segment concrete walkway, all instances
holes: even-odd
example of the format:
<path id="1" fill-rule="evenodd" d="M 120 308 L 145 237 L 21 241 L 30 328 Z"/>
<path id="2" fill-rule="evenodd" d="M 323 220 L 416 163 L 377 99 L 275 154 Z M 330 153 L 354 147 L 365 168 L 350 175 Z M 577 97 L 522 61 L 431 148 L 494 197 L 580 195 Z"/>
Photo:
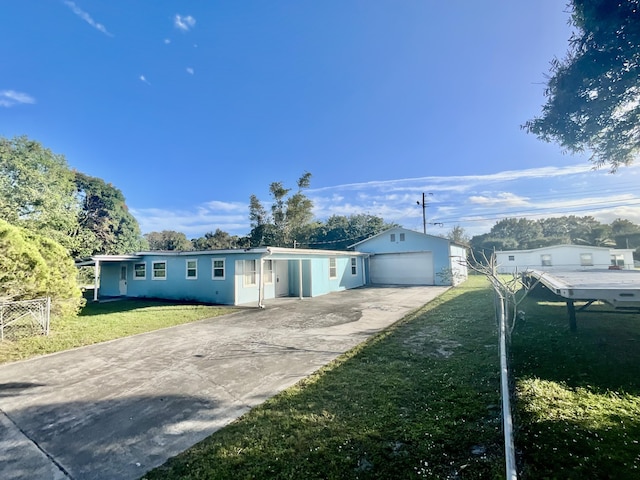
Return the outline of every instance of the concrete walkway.
<path id="1" fill-rule="evenodd" d="M 445 287 L 389 287 L 348 290 L 311 299 L 279 299 L 268 302 L 265 310 L 247 309 L 227 316 L 210 319 L 60 353 L 0 366 L 0 478 L 4 480 L 23 479 L 135 479 L 206 437 L 273 395 L 293 384 L 445 291 Z"/>

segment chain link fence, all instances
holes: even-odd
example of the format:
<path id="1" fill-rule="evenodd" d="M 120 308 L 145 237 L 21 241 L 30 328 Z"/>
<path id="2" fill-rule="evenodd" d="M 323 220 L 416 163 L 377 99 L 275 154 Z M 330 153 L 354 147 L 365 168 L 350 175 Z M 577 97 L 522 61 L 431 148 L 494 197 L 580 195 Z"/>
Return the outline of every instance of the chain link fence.
<path id="1" fill-rule="evenodd" d="M 49 297 L 32 300 L 0 302 L 0 341 L 5 340 L 15 340 L 26 337 L 37 335 L 49 335 L 51 301 Z"/>

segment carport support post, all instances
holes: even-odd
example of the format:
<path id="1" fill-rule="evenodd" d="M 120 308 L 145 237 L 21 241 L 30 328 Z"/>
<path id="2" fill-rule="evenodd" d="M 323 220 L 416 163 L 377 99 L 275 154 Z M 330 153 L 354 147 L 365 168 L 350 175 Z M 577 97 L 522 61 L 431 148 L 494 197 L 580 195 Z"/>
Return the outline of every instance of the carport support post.
<path id="1" fill-rule="evenodd" d="M 299 280 L 299 299 L 303 299 L 303 288 L 302 269 L 302 259 L 298 259 Z"/>
<path id="2" fill-rule="evenodd" d="M 577 330 L 576 313 L 575 306 L 573 300 L 567 300 L 567 303 L 566 301 L 569 317 L 569 321 L 570 331 L 574 332 Z"/>
<path id="3" fill-rule="evenodd" d="M 94 269 L 94 286 L 93 301 L 96 302 L 98 301 L 99 275 L 100 271 L 99 266 L 99 260 L 95 260 Z"/>
<path id="4" fill-rule="evenodd" d="M 264 294 L 263 268 L 263 264 L 264 260 L 261 256 L 259 261 L 258 280 L 258 307 L 264 308 L 263 300 Z"/>

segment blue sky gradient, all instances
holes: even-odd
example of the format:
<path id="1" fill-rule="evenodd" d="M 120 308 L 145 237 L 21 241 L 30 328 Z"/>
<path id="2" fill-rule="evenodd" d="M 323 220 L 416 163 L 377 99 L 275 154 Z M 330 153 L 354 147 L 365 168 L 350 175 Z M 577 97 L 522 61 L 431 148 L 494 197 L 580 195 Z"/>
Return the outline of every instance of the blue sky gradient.
<path id="1" fill-rule="evenodd" d="M 591 170 L 587 156 L 570 156 L 524 132 L 519 126 L 540 112 L 546 71 L 553 56 L 563 57 L 571 31 L 564 3 L 553 0 L 517 2 L 349 0 L 309 1 L 169 1 L 135 2 L 120 0 L 5 0 L 0 21 L 0 136 L 26 135 L 65 155 L 70 166 L 120 187 L 144 232 L 173 228 L 194 237 L 218 228 L 240 236 L 249 232 L 248 200 L 251 193 L 268 202 L 268 184 L 279 180 L 292 187 L 305 170 L 313 174 L 309 196 L 315 201 L 317 218 L 323 219 L 332 214 L 370 213 L 421 231 L 423 210 L 415 203 L 428 192 L 427 219 L 431 233 L 444 234 L 457 224 L 472 234 L 485 233 L 498 219 L 515 215 L 535 218 L 566 214 L 591 215 L 608 222 L 620 216 L 640 224 L 639 167 L 622 168 L 617 174 Z"/>

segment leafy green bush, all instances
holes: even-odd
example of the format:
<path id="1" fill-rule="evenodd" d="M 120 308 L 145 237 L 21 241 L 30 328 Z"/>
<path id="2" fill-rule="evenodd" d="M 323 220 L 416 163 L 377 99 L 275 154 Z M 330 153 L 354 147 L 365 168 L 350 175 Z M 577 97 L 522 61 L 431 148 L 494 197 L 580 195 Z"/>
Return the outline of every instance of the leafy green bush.
<path id="1" fill-rule="evenodd" d="M 77 271 L 73 261 L 64 247 L 54 241 L 21 228 L 0 220 L 0 300 L 23 300 L 49 296 L 52 300 L 52 314 L 57 315 L 68 315 L 76 313 L 84 302 L 81 292 L 77 285 Z"/>

